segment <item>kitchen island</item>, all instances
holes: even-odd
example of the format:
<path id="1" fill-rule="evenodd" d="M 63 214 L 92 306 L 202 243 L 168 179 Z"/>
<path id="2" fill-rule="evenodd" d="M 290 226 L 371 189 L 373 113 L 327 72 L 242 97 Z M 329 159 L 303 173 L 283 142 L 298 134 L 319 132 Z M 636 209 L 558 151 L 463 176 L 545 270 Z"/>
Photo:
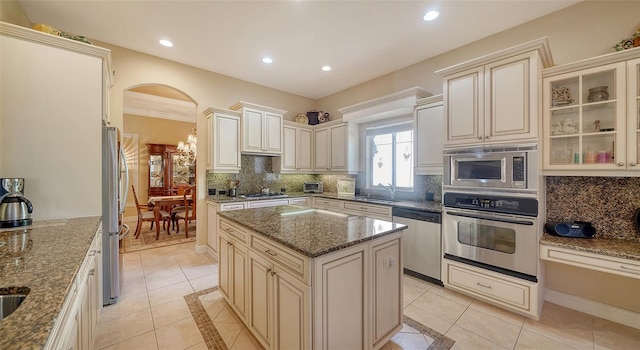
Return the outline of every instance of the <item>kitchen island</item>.
<path id="1" fill-rule="evenodd" d="M 218 212 L 219 220 L 217 248 L 219 255 L 219 288 L 223 296 L 266 349 L 292 348 L 311 349 L 378 349 L 402 328 L 402 231 L 407 226 L 360 216 L 342 214 L 301 206 L 289 205 L 285 206 Z"/>

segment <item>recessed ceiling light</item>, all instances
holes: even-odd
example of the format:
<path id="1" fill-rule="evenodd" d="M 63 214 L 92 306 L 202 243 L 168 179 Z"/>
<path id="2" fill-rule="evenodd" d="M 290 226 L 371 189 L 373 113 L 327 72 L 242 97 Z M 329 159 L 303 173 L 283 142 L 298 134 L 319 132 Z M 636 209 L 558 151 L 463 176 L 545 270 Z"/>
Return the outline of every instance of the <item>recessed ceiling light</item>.
<path id="1" fill-rule="evenodd" d="M 321 68 L 323 71 L 330 71 L 332 69 L 331 66 L 326 65 Z"/>
<path id="2" fill-rule="evenodd" d="M 265 63 L 272 63 L 273 61 L 272 59 L 268 57 L 265 57 L 261 60 Z"/>
<path id="3" fill-rule="evenodd" d="M 423 17 L 423 18 L 425 21 L 429 21 L 433 20 L 439 16 L 439 12 L 434 10 L 430 11 L 428 11 Z"/>
<path id="4" fill-rule="evenodd" d="M 172 47 L 173 45 L 173 43 L 172 42 L 168 40 L 163 39 L 159 41 L 160 44 L 166 47 Z"/>

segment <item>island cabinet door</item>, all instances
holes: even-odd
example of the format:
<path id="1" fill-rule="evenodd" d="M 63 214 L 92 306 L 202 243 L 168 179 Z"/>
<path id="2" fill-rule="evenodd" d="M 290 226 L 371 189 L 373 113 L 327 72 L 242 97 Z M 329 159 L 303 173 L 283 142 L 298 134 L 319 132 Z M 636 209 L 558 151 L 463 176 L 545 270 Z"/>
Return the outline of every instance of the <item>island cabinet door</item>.
<path id="1" fill-rule="evenodd" d="M 273 287 L 274 319 L 275 342 L 271 349 L 311 349 L 311 305 L 310 301 L 311 293 L 311 288 L 296 278 L 276 266 L 273 275 Z"/>
<path id="2" fill-rule="evenodd" d="M 368 298 L 366 271 L 368 270 L 366 262 L 366 253 L 360 245 L 322 256 L 316 260 L 314 286 L 314 348 L 323 350 L 336 349 L 368 349 L 366 324 L 367 316 L 367 296 Z"/>
<path id="3" fill-rule="evenodd" d="M 233 297 L 233 305 L 239 317 L 246 322 L 247 318 L 247 313 L 249 302 L 249 295 L 247 292 L 247 279 L 248 261 L 247 248 L 240 244 L 232 244 L 232 253 L 231 257 L 233 261 L 232 265 L 233 267 L 233 281 L 232 283 L 233 287 L 232 291 Z"/>
<path id="4" fill-rule="evenodd" d="M 373 343 L 375 348 L 382 343 L 386 343 L 390 337 L 394 335 L 402 326 L 402 279 L 401 246 L 400 238 L 396 238 L 392 240 L 372 246 L 373 277 L 371 281 L 373 285 L 371 298 L 373 314 L 371 318 L 373 322 L 372 328 Z"/>
<path id="5" fill-rule="evenodd" d="M 250 308 L 248 325 L 252 332 L 264 347 L 267 349 L 271 348 L 273 335 L 272 323 L 273 309 L 272 280 L 273 264 L 249 250 L 249 292 Z"/>
<path id="6" fill-rule="evenodd" d="M 231 278 L 230 253 L 232 249 L 231 243 L 225 235 L 221 234 L 218 237 L 219 244 L 218 245 L 218 252 L 219 260 L 218 258 L 219 268 L 219 289 L 224 298 L 231 304 L 233 302 L 230 298 Z"/>

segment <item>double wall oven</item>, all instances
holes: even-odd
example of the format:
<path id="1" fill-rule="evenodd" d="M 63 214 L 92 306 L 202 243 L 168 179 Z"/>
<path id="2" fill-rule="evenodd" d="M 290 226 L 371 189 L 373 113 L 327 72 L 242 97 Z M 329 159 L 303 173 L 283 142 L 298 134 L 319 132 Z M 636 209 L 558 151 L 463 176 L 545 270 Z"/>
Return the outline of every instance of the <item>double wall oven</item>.
<path id="1" fill-rule="evenodd" d="M 443 182 L 443 214 L 442 221 L 444 253 L 445 258 L 458 261 L 532 281 L 537 281 L 538 255 L 537 251 L 540 227 L 538 217 L 538 190 L 539 184 L 537 150 L 537 145 L 508 145 L 506 146 L 445 150 L 444 155 L 445 168 Z"/>

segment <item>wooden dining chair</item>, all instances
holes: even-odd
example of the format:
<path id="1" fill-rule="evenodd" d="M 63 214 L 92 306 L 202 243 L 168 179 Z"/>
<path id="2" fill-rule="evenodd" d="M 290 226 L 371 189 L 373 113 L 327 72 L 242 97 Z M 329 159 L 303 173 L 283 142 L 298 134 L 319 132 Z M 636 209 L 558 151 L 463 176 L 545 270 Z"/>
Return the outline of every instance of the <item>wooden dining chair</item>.
<path id="1" fill-rule="evenodd" d="M 134 237 L 137 239 L 140 234 L 143 222 L 151 222 L 152 226 L 155 221 L 155 214 L 153 210 L 150 211 L 148 205 L 142 205 L 139 203 L 135 189 L 135 188 L 132 184 L 132 189 L 137 211 L 138 220 Z M 169 235 L 168 229 L 169 225 L 168 223 L 171 219 L 171 215 L 165 210 L 160 210 L 161 219 L 163 222 L 163 226 Z M 156 226 L 156 240 L 160 239 L 159 238 L 160 230 L 159 226 Z"/>
<path id="2" fill-rule="evenodd" d="M 188 227 L 191 222 L 196 220 L 196 211 L 197 195 L 196 186 L 191 186 L 186 188 L 183 196 L 184 200 L 184 209 L 175 212 L 172 219 L 176 224 L 176 233 L 180 232 L 179 231 L 179 221 L 183 220 L 185 224 L 185 237 L 188 238 Z M 187 199 L 190 195 L 191 199 Z"/>

